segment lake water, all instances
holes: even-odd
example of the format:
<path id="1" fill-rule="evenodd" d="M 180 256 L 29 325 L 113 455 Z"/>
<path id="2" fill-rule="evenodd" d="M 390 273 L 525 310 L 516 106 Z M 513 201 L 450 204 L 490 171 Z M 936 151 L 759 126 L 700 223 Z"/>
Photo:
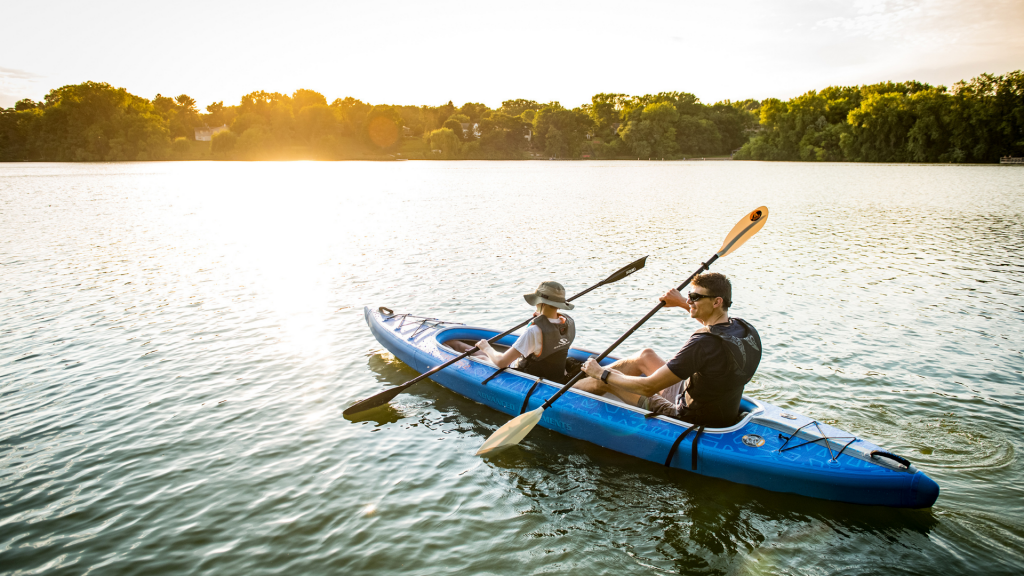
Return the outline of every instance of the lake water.
<path id="1" fill-rule="evenodd" d="M 1024 423 L 1024 168 L 1011 166 L 874 165 L 715 162 L 353 162 L 345 163 L 237 163 L 0 164 L 0 574 L 735 574 L 1018 574 L 1024 571 Z M 602 350 L 715 251 L 738 218 L 763 203 L 772 211 L 765 229 L 715 266 L 734 280 L 734 313 L 759 327 L 765 357 L 746 393 L 837 426 L 906 456 L 941 485 L 941 496 L 931 510 L 900 510 L 842 504 L 764 491 L 665 468 L 537 428 L 520 446 L 486 460 L 473 453 L 508 417 L 424 381 L 367 420 L 347 421 L 341 411 L 356 400 L 416 375 L 373 340 L 362 318 L 364 304 L 504 329 L 531 313 L 521 296 L 543 279 L 558 279 L 573 294 L 647 253 L 647 269 L 577 300 L 578 346 Z M 622 346 L 619 354 L 648 346 L 671 356 L 698 325 L 677 310 L 663 310 Z"/>

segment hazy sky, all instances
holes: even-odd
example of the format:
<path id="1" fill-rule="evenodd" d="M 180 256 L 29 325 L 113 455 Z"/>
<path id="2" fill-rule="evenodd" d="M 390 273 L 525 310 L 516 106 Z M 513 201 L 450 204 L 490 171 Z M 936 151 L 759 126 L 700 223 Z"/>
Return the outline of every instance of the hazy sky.
<path id="1" fill-rule="evenodd" d="M 291 2 L 190 0 L 162 3 L 115 0 L 76 1 L 52 0 L 45 3 L 5 2 L 0 28 L 0 106 L 10 106 L 20 98 L 42 99 L 50 89 L 87 80 L 107 82 L 141 96 L 190 94 L 203 106 L 216 100 L 235 105 L 243 94 L 261 89 L 289 93 L 300 87 L 318 90 L 330 100 L 350 95 L 371 103 L 430 104 L 481 102 L 495 108 L 505 99 L 557 100 L 569 107 L 580 105 L 601 91 L 636 95 L 670 91 L 690 91 L 709 104 L 722 99 L 789 97 L 826 86 L 909 80 L 948 85 L 987 72 L 998 74 L 1024 68 L 1024 0 L 828 0 L 696 2 L 692 0 L 616 2 L 464 2 L 459 0 L 363 2 L 296 0 Z"/>

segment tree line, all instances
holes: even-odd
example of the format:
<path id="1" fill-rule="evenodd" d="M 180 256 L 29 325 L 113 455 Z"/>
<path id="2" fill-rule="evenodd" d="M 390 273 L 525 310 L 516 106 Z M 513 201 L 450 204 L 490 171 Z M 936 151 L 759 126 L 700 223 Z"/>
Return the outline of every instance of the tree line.
<path id="1" fill-rule="evenodd" d="M 827 88 L 789 99 L 726 101 L 708 105 L 686 92 L 665 92 L 653 95 L 597 94 L 585 105 L 569 110 L 557 102 L 542 103 L 525 99 L 506 100 L 496 110 L 479 103 L 410 106 L 366 103 L 351 96 L 330 101 L 314 90 L 300 89 L 290 95 L 263 91 L 248 93 L 234 106 L 215 101 L 202 112 L 190 96 L 143 98 L 105 83 L 89 82 L 52 89 L 40 103 L 25 99 L 0 112 L 0 161 L 37 161 L 353 159 L 520 159 L 532 157 L 577 158 L 677 158 L 726 155 L 738 150 L 736 158 L 771 160 L 943 162 L 997 162 L 1001 155 L 1024 155 L 1024 75 L 1019 71 L 1002 76 L 983 75 L 950 88 L 910 82 Z M 194 140 L 195 128 L 224 126 L 209 142 Z"/>
<path id="2" fill-rule="evenodd" d="M 899 83 L 888 82 L 854 87 L 829 87 L 820 91 L 812 91 L 787 101 L 769 99 L 761 102 L 758 132 L 735 156 L 740 159 L 805 161 L 950 162 L 992 163 L 1004 156 L 1024 156 L 1024 74 L 1020 70 L 1003 75 L 983 74 L 968 81 L 957 82 L 950 88 L 911 81 Z"/>

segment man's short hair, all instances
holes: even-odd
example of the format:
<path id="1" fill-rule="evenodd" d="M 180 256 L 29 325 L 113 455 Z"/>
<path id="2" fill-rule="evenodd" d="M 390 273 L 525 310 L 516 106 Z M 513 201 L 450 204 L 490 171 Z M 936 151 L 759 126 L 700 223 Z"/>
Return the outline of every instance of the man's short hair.
<path id="1" fill-rule="evenodd" d="M 723 298 L 723 309 L 729 309 L 732 303 L 731 294 L 731 283 L 725 275 L 715 272 L 700 274 L 695 277 L 692 284 L 706 289 L 711 295 Z"/>

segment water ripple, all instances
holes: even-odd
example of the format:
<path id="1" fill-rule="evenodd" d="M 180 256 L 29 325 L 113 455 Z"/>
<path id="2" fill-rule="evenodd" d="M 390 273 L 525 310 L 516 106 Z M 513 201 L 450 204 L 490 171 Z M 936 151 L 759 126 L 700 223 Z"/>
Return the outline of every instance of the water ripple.
<path id="1" fill-rule="evenodd" d="M 0 575 L 118 573 L 584 573 L 821 574 L 903 573 L 1019 573 L 1024 568 L 1019 415 L 1024 407 L 1024 171 L 985 166 L 817 165 L 738 163 L 318 163 L 0 164 Z M 643 254 L 652 254 L 645 271 L 578 301 L 579 345 L 601 350 L 714 250 L 737 216 L 762 203 L 772 208 L 772 221 L 749 245 L 715 265 L 736 282 L 734 314 L 757 324 L 768 351 L 748 393 L 853 432 L 910 458 L 943 486 L 938 504 L 930 511 L 890 510 L 831 503 L 729 484 L 648 463 L 538 429 L 516 448 L 482 461 L 473 452 L 507 418 L 425 381 L 374 413 L 347 421 L 340 412 L 355 400 L 416 375 L 375 343 L 362 320 L 362 305 L 375 305 L 495 327 L 514 325 L 528 312 L 520 297 L 540 280 L 555 277 L 575 292 Z M 622 354 L 647 346 L 671 356 L 694 325 L 665 310 L 622 345 Z M 539 210 L 558 199 L 554 217 Z"/>

